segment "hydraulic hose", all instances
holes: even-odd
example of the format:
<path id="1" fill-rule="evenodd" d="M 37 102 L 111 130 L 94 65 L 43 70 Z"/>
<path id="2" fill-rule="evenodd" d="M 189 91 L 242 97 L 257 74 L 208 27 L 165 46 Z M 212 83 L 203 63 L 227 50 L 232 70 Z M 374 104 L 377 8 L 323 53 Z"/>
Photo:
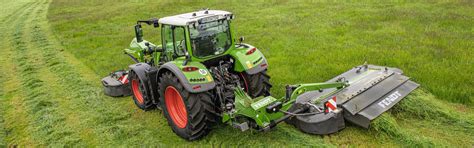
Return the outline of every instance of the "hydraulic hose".
<path id="1" fill-rule="evenodd" d="M 135 57 L 128 53 L 124 53 L 127 55 L 136 63 L 139 63 L 138 59 L 135 58 Z"/>

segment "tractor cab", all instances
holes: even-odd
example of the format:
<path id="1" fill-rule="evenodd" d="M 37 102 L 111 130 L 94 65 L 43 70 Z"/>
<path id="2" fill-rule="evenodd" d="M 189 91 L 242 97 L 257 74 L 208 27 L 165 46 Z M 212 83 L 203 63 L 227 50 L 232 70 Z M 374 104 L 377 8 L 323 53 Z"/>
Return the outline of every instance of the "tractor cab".
<path id="1" fill-rule="evenodd" d="M 170 16 L 159 19 L 154 19 L 142 21 L 138 21 L 135 27 L 136 36 L 136 40 L 138 43 L 143 41 L 142 37 L 143 35 L 141 29 L 141 23 L 153 24 L 155 28 L 161 26 L 161 38 L 162 46 L 155 46 L 161 52 L 161 58 L 156 60 L 163 62 L 171 61 L 179 57 L 184 57 L 187 59 L 195 58 L 202 59 L 208 59 L 222 54 L 235 45 L 230 29 L 230 20 L 235 17 L 230 12 L 218 10 L 202 10 L 200 11 Z"/>

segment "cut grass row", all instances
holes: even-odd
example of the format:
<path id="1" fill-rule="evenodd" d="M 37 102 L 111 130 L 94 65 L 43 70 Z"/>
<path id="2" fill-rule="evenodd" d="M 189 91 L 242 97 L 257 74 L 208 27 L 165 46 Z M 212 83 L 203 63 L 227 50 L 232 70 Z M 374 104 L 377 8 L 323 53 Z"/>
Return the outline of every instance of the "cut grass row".
<path id="1" fill-rule="evenodd" d="M 41 142 L 35 144 L 53 145 L 57 144 L 62 145 L 74 145 L 86 142 L 86 144 L 94 144 L 94 141 L 81 141 L 89 139 L 96 140 L 95 144 L 100 143 L 97 141 L 107 141 L 98 138 L 105 137 L 96 135 L 92 136 L 86 135 L 88 130 L 84 130 L 79 126 L 84 123 L 88 123 L 86 128 L 97 127 L 103 128 L 104 131 L 94 131 L 97 133 L 106 134 L 112 130 L 111 128 L 121 125 L 113 121 L 124 119 L 109 112 L 114 108 L 109 104 L 101 104 L 100 97 L 104 98 L 97 87 L 92 87 L 84 82 L 71 66 L 62 58 L 58 51 L 46 37 L 41 28 L 46 26 L 46 13 L 48 2 L 44 2 L 36 5 L 35 9 L 17 19 L 14 24 L 15 30 L 13 37 L 14 52 L 11 60 L 18 64 L 12 67 L 18 67 L 18 73 L 21 79 L 22 92 L 26 93 L 24 102 L 26 105 L 22 110 L 26 110 L 28 118 L 34 118 L 33 129 L 29 129 L 33 134 L 34 140 Z M 79 120 L 79 118 L 86 119 L 88 116 L 93 122 Z M 77 117 L 77 112 L 82 113 L 82 117 Z M 27 137 L 18 137 L 14 139 L 21 139 Z M 10 106 L 9 109 L 17 108 L 14 106 Z M 102 122 L 103 124 L 96 124 L 95 122 Z M 108 128 L 104 124 L 111 124 Z M 9 141 L 13 144 L 18 142 L 13 141 Z M 112 134 L 110 136 L 117 136 L 118 134 Z M 90 116 L 96 114 L 96 118 Z M 15 121 L 13 118 L 8 121 Z M 109 140 L 110 141 L 121 141 L 119 140 Z M 19 144 L 29 144 L 27 143 L 18 143 Z"/>
<path id="2" fill-rule="evenodd" d="M 2 87 L 0 87 L 0 147 L 5 146 L 7 140 L 7 136 L 10 132 L 5 129 L 6 123 L 7 125 L 5 118 L 7 111 L 6 111 L 10 106 L 6 104 L 2 104 L 7 100 L 6 93 L 11 89 L 15 87 L 9 86 L 6 83 L 8 80 L 10 74 L 3 71 L 0 71 L 0 84 L 2 84 Z M 0 30 L 5 30 L 8 23 L 12 20 L 12 16 L 13 16 L 22 11 L 13 11 L 16 10 L 21 10 L 31 6 L 31 3 L 26 2 L 22 1 L 13 2 L 11 1 L 1 1 L 1 2 L 10 6 L 10 7 L 1 9 L 6 13 L 4 13 L 0 14 L 0 20 L 2 20 L 0 27 Z M 10 61 L 6 61 L 6 59 L 1 57 L 0 58 L 0 62 L 4 64 L 0 65 L 0 69 L 10 68 L 12 68 L 8 66 Z M 8 38 L 7 38 L 5 33 L 0 33 L 1 38 L 0 42 L 3 43 L 8 42 Z M 4 49 L 8 48 L 8 44 L 0 44 L 0 48 Z M 11 56 L 7 53 L 3 53 L 3 56 Z"/>
<path id="3" fill-rule="evenodd" d="M 19 101 L 21 102 L 7 107 L 8 111 L 15 109 L 22 111 L 28 111 L 21 114 L 10 115 L 10 122 L 9 126 L 14 126 L 18 124 L 29 124 L 23 120 L 14 119 L 25 115 L 25 119 L 33 118 L 34 122 L 30 123 L 28 129 L 11 129 L 20 133 L 12 133 L 13 140 L 8 142 L 12 144 L 29 145 L 44 144 L 48 145 L 61 144 L 76 144 L 82 139 L 75 136 L 82 132 L 76 131 L 72 132 L 71 130 L 78 130 L 78 128 L 71 127 L 76 121 L 65 123 L 66 120 L 71 118 L 66 118 L 63 116 L 72 117 L 68 112 L 63 112 L 63 110 L 71 112 L 75 110 L 64 108 L 58 108 L 61 104 L 60 100 L 65 100 L 64 96 L 55 96 L 50 92 L 58 92 L 47 85 L 55 84 L 46 80 L 54 79 L 56 75 L 52 76 L 50 71 L 44 71 L 49 65 L 45 65 L 40 52 L 38 48 L 45 49 L 48 43 L 40 33 L 38 22 L 42 21 L 45 22 L 45 17 L 47 10 L 47 6 L 49 2 L 44 1 L 35 3 L 34 10 L 25 10 L 26 14 L 17 17 L 18 19 L 13 21 L 12 25 L 14 27 L 12 46 L 13 44 L 13 50 L 9 57 L 13 57 L 10 62 L 13 62 L 17 65 L 11 65 L 8 72 L 15 72 L 10 77 L 11 83 L 15 83 L 21 82 L 22 90 L 15 92 L 12 99 L 4 100 L 8 103 Z M 25 143 L 14 140 L 27 139 L 29 134 L 33 137 L 35 141 L 40 141 L 40 143 Z M 12 79 L 19 75 L 21 80 Z M 39 43 L 39 47 L 32 43 Z M 19 132 L 32 132 L 22 134 Z M 22 107 L 22 103 L 27 105 Z M 38 20 L 39 17 L 43 20 Z M 63 92 L 68 90 L 64 89 Z"/>
<path id="4" fill-rule="evenodd" d="M 48 87 L 44 84 L 49 83 L 39 78 L 43 75 L 38 71 L 44 67 L 38 60 L 37 55 L 32 53 L 36 47 L 30 43 L 35 39 L 29 34 L 35 26 L 31 25 L 36 21 L 34 15 L 47 11 L 41 6 L 49 4 L 42 1 L 36 3 L 32 10 L 16 19 L 16 24 L 13 29 L 12 40 L 13 49 L 12 52 L 16 70 L 19 75 L 19 80 L 24 96 L 23 100 L 24 106 L 23 110 L 25 110 L 28 117 L 34 126 L 30 128 L 31 134 L 35 141 L 41 141 L 37 144 L 56 144 L 56 141 L 61 141 L 67 144 L 72 144 L 81 139 L 72 134 L 71 128 L 65 123 L 66 115 L 59 110 L 57 100 L 52 99 L 52 95 L 48 91 Z"/>
<path id="5" fill-rule="evenodd" d="M 465 137 L 474 137 L 474 119 L 472 115 L 465 115 L 473 111 L 470 109 L 459 110 L 460 105 L 452 104 L 446 105 L 445 102 L 441 102 L 432 95 L 423 90 L 416 90 L 409 96 L 402 101 L 389 112 L 376 119 L 372 124 L 371 130 L 379 132 L 384 132 L 407 146 L 425 147 L 457 145 L 462 147 L 472 145 L 474 139 Z"/>
<path id="6" fill-rule="evenodd" d="M 2 77 L 1 85 L 2 94 L 0 102 L 2 111 L 3 121 L 3 131 L 2 135 L 5 135 L 5 144 L 15 143 L 27 144 L 29 143 L 25 141 L 32 141 L 28 132 L 30 128 L 28 126 L 31 122 L 25 109 L 26 109 L 23 103 L 25 95 L 23 92 L 21 84 L 19 84 L 19 73 L 15 72 L 16 67 L 12 58 L 16 55 L 9 49 L 12 49 L 12 40 L 10 36 L 14 34 L 10 31 L 14 29 L 10 24 L 17 22 L 16 19 L 23 15 L 26 15 L 28 11 L 33 11 L 33 6 L 38 3 L 30 2 L 18 1 L 20 2 L 12 4 L 9 7 L 12 13 L 3 13 L 7 16 L 3 18 L 2 32 L 2 36 L 6 36 L 2 40 L 2 52 L 4 55 L 0 57 L 2 63 L 0 66 L 2 69 L 1 73 Z M 17 8 L 15 12 L 12 8 Z M 31 139 L 29 140 L 23 140 L 25 139 Z"/>

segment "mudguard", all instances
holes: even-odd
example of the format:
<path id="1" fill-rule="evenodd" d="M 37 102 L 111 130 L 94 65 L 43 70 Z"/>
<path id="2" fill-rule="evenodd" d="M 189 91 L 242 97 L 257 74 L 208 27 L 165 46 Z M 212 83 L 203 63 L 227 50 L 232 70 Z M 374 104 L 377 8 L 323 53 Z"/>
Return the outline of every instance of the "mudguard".
<path id="1" fill-rule="evenodd" d="M 239 45 L 236 45 L 236 49 L 229 53 L 236 61 L 234 66 L 234 70 L 238 72 L 242 72 L 244 71 L 248 74 L 255 74 L 264 70 L 267 69 L 268 65 L 267 61 L 263 54 L 256 48 L 248 44 L 243 44 L 243 43 Z M 251 54 L 247 54 L 250 50 Z"/>
<path id="2" fill-rule="evenodd" d="M 139 77 L 141 81 L 145 82 L 149 80 L 148 79 L 146 76 L 146 71 L 150 69 L 151 67 L 151 66 L 145 63 L 139 63 L 135 64 L 129 65 L 130 70 L 135 72 Z"/>
<path id="3" fill-rule="evenodd" d="M 207 91 L 213 89 L 216 85 L 210 73 L 204 65 L 198 62 L 188 62 L 184 67 L 183 65 L 183 60 L 178 60 L 174 61 L 168 62 L 162 65 L 158 70 L 158 77 L 165 72 L 168 71 L 172 72 L 179 80 L 180 82 L 188 92 L 195 93 L 197 93 Z M 198 68 L 198 70 L 187 72 L 183 72 L 182 68 L 186 68 L 185 67 L 194 67 Z"/>

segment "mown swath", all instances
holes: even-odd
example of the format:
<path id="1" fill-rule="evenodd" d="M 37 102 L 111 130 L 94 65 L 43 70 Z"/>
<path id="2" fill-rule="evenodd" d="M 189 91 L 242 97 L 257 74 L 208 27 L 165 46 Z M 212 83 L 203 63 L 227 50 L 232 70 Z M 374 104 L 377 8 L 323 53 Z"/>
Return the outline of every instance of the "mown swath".
<path id="1" fill-rule="evenodd" d="M 13 38 L 12 43 L 15 55 L 14 59 L 17 69 L 20 74 L 20 80 L 26 94 L 25 102 L 28 111 L 33 119 L 33 124 L 37 125 L 32 130 L 38 141 L 42 141 L 42 144 L 55 144 L 56 139 L 63 139 L 65 143 L 71 144 L 80 141 L 76 136 L 71 134 L 70 130 L 64 127 L 58 127 L 53 125 L 64 125 L 64 116 L 60 114 L 54 101 L 50 99 L 50 94 L 41 91 L 45 89 L 43 81 L 39 79 L 38 71 L 41 66 L 37 64 L 34 58 L 29 58 L 35 56 L 30 54 L 31 47 L 26 42 L 29 34 L 24 33 L 27 28 L 27 24 L 32 21 L 30 16 L 41 11 L 41 4 L 37 4 L 31 11 L 17 19 L 12 37 Z"/>

